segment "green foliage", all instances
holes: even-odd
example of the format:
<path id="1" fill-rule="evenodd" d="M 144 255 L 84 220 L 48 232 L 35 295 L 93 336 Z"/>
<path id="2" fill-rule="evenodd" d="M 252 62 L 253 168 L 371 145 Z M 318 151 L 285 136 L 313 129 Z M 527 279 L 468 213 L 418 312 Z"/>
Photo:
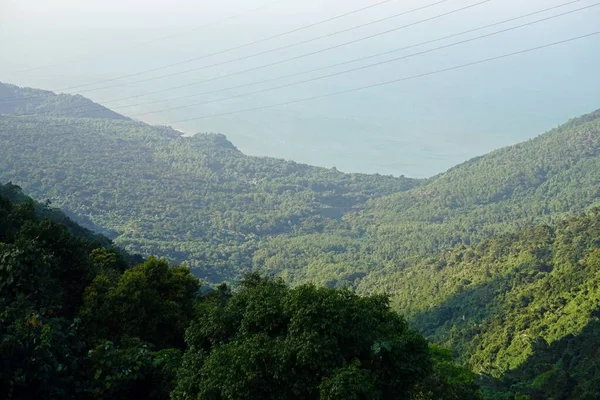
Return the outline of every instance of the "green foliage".
<path id="1" fill-rule="evenodd" d="M 106 238 L 100 238 L 70 222 L 68 226 L 39 216 L 55 216 L 64 221 L 64 215 L 36 204 L 22 195 L 15 186 L 0 186 L 0 193 L 10 193 L 20 204 L 13 203 L 8 197 L 0 195 L 0 390 L 7 399 L 40 398 L 63 399 L 144 398 L 166 399 L 173 388 L 176 372 L 180 363 L 180 350 L 175 347 L 183 347 L 183 334 L 193 315 L 198 283 L 185 267 L 170 267 L 163 261 L 153 259 L 132 268 L 125 261 L 131 257 L 114 248 Z M 76 236 L 71 232 L 78 232 L 84 236 Z"/>
<path id="2" fill-rule="evenodd" d="M 177 396 L 238 398 L 301 396 L 364 398 L 387 396 L 379 381 L 406 395 L 398 376 L 416 371 L 389 372 L 383 364 L 375 368 L 374 357 L 390 360 L 403 343 L 372 333 L 367 344 L 354 336 L 347 319 L 357 310 L 344 304 L 369 303 L 357 323 L 383 307 L 376 296 L 357 300 L 349 292 L 330 289 L 353 288 L 360 294 L 389 293 L 392 308 L 407 314 L 412 324 L 437 343 L 450 347 L 462 361 L 486 379 L 486 395 L 494 399 L 593 398 L 600 390 L 594 361 L 599 303 L 600 242 L 597 210 L 600 176 L 600 111 L 583 116 L 533 140 L 473 159 L 427 181 L 344 173 L 279 160 L 244 156 L 221 135 L 201 134 L 191 138 L 165 127 L 154 127 L 120 118 L 65 113 L 64 102 L 83 100 L 48 94 L 38 102 L 7 104 L 0 113 L 0 179 L 16 181 L 40 199 L 50 198 L 86 227 L 103 232 L 131 251 L 164 256 L 171 261 L 187 263 L 196 275 L 210 282 L 232 281 L 249 269 L 279 276 L 296 286 L 309 281 L 329 289 L 301 286 L 291 289 L 280 283 L 248 277 L 234 294 L 224 285 L 195 307 L 197 316 L 187 334 L 188 347 L 178 373 Z M 19 337 L 27 338 L 46 372 L 58 364 L 85 374 L 86 368 L 68 364 L 86 359 L 79 351 L 110 343 L 106 355 L 114 358 L 143 355 L 143 375 L 154 374 L 150 365 L 172 375 L 173 363 L 162 364 L 152 351 L 185 347 L 180 336 L 192 315 L 192 281 L 184 267 L 171 269 L 156 259 L 129 270 L 134 258 L 116 249 L 109 241 L 75 225 L 56 210 L 28 201 L 13 184 L 0 187 L 0 252 L 0 286 L 8 355 L 6 378 L 13 394 L 25 387 L 21 378 L 30 375 L 53 384 L 58 397 L 68 396 L 71 376 L 28 372 L 19 355 Z M 411 389 L 412 398 L 477 398 L 473 375 L 452 363 L 447 354 L 434 347 L 433 373 Z M 296 387 L 281 384 L 287 370 L 282 362 L 294 365 Z M 0 84 L 9 94 L 29 91 Z M 15 117 L 19 112 L 36 111 L 38 116 Z M 369 348 L 360 357 L 347 348 Z M 79 332 L 85 332 L 86 340 L 75 345 Z M 61 222 L 38 221 L 35 215 Z M 322 353 L 331 357 L 316 363 Z"/>
<path id="3" fill-rule="evenodd" d="M 478 376 L 468 369 L 456 364 L 451 350 L 440 347 L 434 344 L 430 344 L 430 350 L 433 363 L 433 367 L 434 373 L 430 375 L 424 383 L 422 388 L 416 398 L 422 397 L 430 399 L 459 400 L 477 400 L 482 398 L 478 388 Z"/>
<path id="4" fill-rule="evenodd" d="M 186 333 L 188 349 L 184 355 L 178 386 L 174 393 L 175 399 L 266 399 L 354 398 L 359 399 L 392 398 L 398 399 L 409 398 L 412 389 L 429 374 L 431 366 L 427 344 L 423 337 L 409 329 L 405 321 L 390 310 L 386 297 L 360 297 L 349 291 L 341 291 L 306 285 L 291 289 L 278 280 L 264 279 L 252 275 L 246 277 L 232 295 L 223 288 L 206 298 L 198 315 Z"/>
<path id="5" fill-rule="evenodd" d="M 129 120 L 92 118 L 0 115 L 0 181 L 15 181 L 32 195 L 42 200 L 49 198 L 80 224 L 109 236 L 129 251 L 146 255 L 159 254 L 172 262 L 186 262 L 197 276 L 215 283 L 235 279 L 243 272 L 253 268 L 253 253 L 276 236 L 294 237 L 305 234 L 349 228 L 345 216 L 362 209 L 369 199 L 413 188 L 421 182 L 412 179 L 360 174 L 345 174 L 332 169 L 319 168 L 276 159 L 245 156 L 221 135 L 204 133 L 189 138 L 169 128 L 151 126 Z"/>
<path id="6" fill-rule="evenodd" d="M 137 340 L 131 340 L 123 346 L 115 347 L 111 341 L 100 341 L 94 348 L 89 351 L 87 362 L 92 373 L 86 390 L 89 397 L 93 399 L 130 399 L 134 398 L 155 399 L 167 399 L 173 387 L 176 372 L 180 362 L 180 352 L 175 349 L 164 350 L 160 352 L 152 352 L 148 344 Z"/>
<path id="7" fill-rule="evenodd" d="M 452 250 L 405 268 L 392 275 L 388 283 L 395 285 L 396 293 L 392 300 L 395 306 L 408 313 L 413 325 L 434 341 L 450 347 L 476 372 L 502 379 L 504 389 L 536 399 L 546 398 L 567 399 L 580 398 L 590 391 L 586 386 L 600 378 L 594 365 L 597 355 L 594 349 L 597 342 L 593 335 L 600 311 L 600 213 L 594 210 L 589 215 L 565 219 L 554 227 L 544 226 L 530 227 L 513 234 L 497 236 L 470 247 L 458 246 Z"/>
<path id="8" fill-rule="evenodd" d="M 183 333 L 193 315 L 195 296 L 199 288 L 198 281 L 190 275 L 188 267 L 169 267 L 166 261 L 151 258 L 145 263 L 127 270 L 113 284 L 108 275 L 99 274 L 88 288 L 84 297 L 81 315 L 89 321 L 91 329 L 90 336 L 102 331 L 102 337 L 108 337 L 115 341 L 119 338 L 138 338 L 146 342 L 153 343 L 158 349 L 183 346 Z"/>
<path id="9" fill-rule="evenodd" d="M 66 225 L 47 219 L 40 219 L 37 205 L 27 198 L 19 205 L 0 195 L 0 390 L 7 399 L 33 398 L 130 399 L 204 398 L 253 399 L 365 399 L 410 398 L 416 388 L 427 388 L 432 370 L 431 356 L 426 340 L 389 308 L 388 299 L 382 296 L 361 297 L 351 291 L 302 286 L 291 289 L 281 281 L 248 274 L 233 292 L 224 284 L 198 298 L 199 284 L 187 267 L 171 267 L 166 261 L 153 258 L 134 266 L 127 264 L 128 256 L 89 238 L 75 236 Z"/>
<path id="10" fill-rule="evenodd" d="M 373 382 L 373 377 L 368 370 L 360 368 L 360 364 L 357 362 L 337 370 L 331 378 L 324 378 L 319 388 L 320 395 L 320 399 L 327 400 L 343 399 L 354 400 L 374 400 L 381 398 L 381 394 L 375 388 Z"/>

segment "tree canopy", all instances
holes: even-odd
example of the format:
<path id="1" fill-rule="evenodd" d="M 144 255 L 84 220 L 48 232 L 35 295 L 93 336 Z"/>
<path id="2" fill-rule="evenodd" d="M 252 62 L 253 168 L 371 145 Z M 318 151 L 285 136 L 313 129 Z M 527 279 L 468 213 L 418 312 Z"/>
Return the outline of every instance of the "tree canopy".
<path id="1" fill-rule="evenodd" d="M 444 398 L 447 386 L 465 391 L 474 399 L 478 396 L 475 378 L 456 384 L 453 373 L 441 373 L 439 361 L 430 350 L 426 339 L 390 308 L 386 296 L 362 297 L 348 290 L 336 290 L 307 285 L 290 288 L 281 280 L 251 274 L 233 287 L 223 284 L 215 290 L 199 291 L 200 284 L 187 267 L 169 265 L 166 261 L 154 258 L 140 261 L 115 247 L 105 238 L 90 236 L 83 228 L 70 230 L 68 225 L 40 215 L 67 218 L 59 212 L 36 203 L 21 194 L 17 187 L 8 185 L 0 188 L 22 202 L 17 203 L 0 194 L 0 391 L 9 399 L 39 398 L 58 399 L 132 399 L 289 399 L 414 399 L 423 393 L 435 393 L 437 399 Z M 465 369 L 455 366 L 464 376 L 469 376 Z"/>
<path id="2" fill-rule="evenodd" d="M 180 382 L 174 398 L 222 399 L 334 399 L 345 398 L 352 399 L 411 398 L 411 392 L 415 385 L 430 374 L 431 364 L 427 342 L 421 335 L 410 329 L 405 321 L 390 310 L 387 298 L 380 296 L 362 298 L 349 291 L 341 291 L 305 285 L 290 289 L 281 281 L 272 279 L 261 279 L 254 274 L 242 280 L 238 291 L 234 295 L 222 289 L 214 293 L 201 307 L 200 316 L 194 320 L 186 335 L 187 351 L 184 355 Z"/>

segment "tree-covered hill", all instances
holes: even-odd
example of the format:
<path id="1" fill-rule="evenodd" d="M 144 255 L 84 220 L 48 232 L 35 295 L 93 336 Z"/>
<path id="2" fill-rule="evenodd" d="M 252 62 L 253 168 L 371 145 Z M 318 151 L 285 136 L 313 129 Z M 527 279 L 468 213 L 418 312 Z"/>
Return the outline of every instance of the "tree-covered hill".
<path id="1" fill-rule="evenodd" d="M 471 245 L 496 234 L 513 231 L 532 224 L 551 223 L 561 219 L 564 214 L 582 212 L 600 200 L 600 110 L 569 122 L 530 141 L 502 149 L 464 163 L 411 190 L 377 198 L 368 202 L 364 210 L 345 216 L 349 229 L 331 234 L 315 233 L 301 237 L 275 239 L 264 246 L 255 254 L 255 264 L 296 279 L 335 284 L 340 275 L 351 278 L 344 280 L 365 291 L 378 290 L 388 274 L 392 274 L 420 258 L 451 248 L 457 244 Z M 277 267 L 283 259 L 295 261 L 282 271 Z M 378 271 L 372 277 L 370 271 Z"/>
<path id="2" fill-rule="evenodd" d="M 166 261 L 153 258 L 128 263 L 130 257 L 111 245 L 89 237 L 83 228 L 54 221 L 46 216 L 59 216 L 60 212 L 26 198 L 14 185 L 0 186 L 0 391 L 3 399 L 204 399 L 295 399 L 299 400 L 336 399 L 476 400 L 480 398 L 473 373 L 455 365 L 446 350 L 431 345 L 400 316 L 392 311 L 385 296 L 360 297 L 354 293 L 306 285 L 291 289 L 280 280 L 248 275 L 234 289 L 222 284 L 216 291 L 199 293 L 199 284 L 187 267 L 169 266 Z"/>
<path id="3" fill-rule="evenodd" d="M 263 242 L 274 236 L 294 236 L 347 226 L 343 216 L 363 207 L 369 199 L 409 189 L 421 183 L 417 180 L 376 175 L 346 174 L 333 169 L 319 168 L 276 159 L 245 156 L 221 135 L 207 134 L 185 137 L 170 128 L 150 126 L 139 122 L 115 119 L 0 116 L 0 181 L 13 181 L 38 199 L 50 199 L 70 216 L 87 227 L 104 233 L 129 250 L 147 255 L 159 254 L 177 262 L 187 262 L 199 276 L 215 282 L 235 278 L 240 272 L 251 268 L 254 250 Z"/>
<path id="4" fill-rule="evenodd" d="M 20 117 L 0 115 L 0 180 L 13 181 L 39 199 L 51 199 L 77 221 L 114 239 L 117 243 L 136 253 L 164 255 L 173 261 L 189 263 L 197 275 L 214 282 L 237 277 L 241 271 L 257 269 L 281 275 L 292 281 L 356 287 L 366 291 L 378 289 L 380 276 L 397 271 L 412 260 L 460 244 L 470 245 L 498 233 L 509 232 L 532 223 L 551 223 L 565 213 L 581 211 L 598 200 L 600 176 L 600 111 L 573 120 L 538 138 L 473 159 L 427 181 L 373 175 L 345 174 L 333 169 L 317 168 L 276 159 L 245 156 L 221 135 L 201 134 L 188 138 L 167 127 L 156 127 L 133 121 L 95 118 Z"/>
<path id="5" fill-rule="evenodd" d="M 0 115 L 31 115 L 38 114 L 48 116 L 100 118 L 113 119 L 127 119 L 127 118 L 100 105 L 80 95 L 55 94 L 53 92 L 29 88 L 23 88 L 0 82 Z"/>

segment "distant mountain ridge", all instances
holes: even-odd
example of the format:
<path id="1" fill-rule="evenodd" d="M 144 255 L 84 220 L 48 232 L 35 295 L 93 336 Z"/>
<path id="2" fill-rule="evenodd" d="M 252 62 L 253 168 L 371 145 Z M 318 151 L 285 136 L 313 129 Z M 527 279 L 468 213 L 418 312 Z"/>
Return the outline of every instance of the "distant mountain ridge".
<path id="1" fill-rule="evenodd" d="M 31 116 L 6 116 L 0 116 L 0 180 L 16 182 L 36 198 L 50 198 L 78 222 L 89 228 L 98 229 L 132 251 L 148 255 L 159 254 L 177 262 L 188 262 L 199 276 L 214 281 L 234 278 L 242 270 L 252 268 L 252 255 L 259 242 L 272 236 L 301 234 L 344 224 L 343 216 L 364 206 L 366 200 L 408 189 L 420 184 L 419 180 L 360 174 L 345 174 L 336 170 L 310 166 L 277 159 L 245 156 L 222 134 L 202 134 L 186 137 L 171 128 L 154 126 L 126 119 Z"/>
<path id="2" fill-rule="evenodd" d="M 29 88 L 24 88 L 0 82 L 0 115 L 32 115 L 34 114 L 46 116 L 83 118 L 100 118 L 109 119 L 128 120 L 128 118 L 79 95 L 55 94 L 53 92 Z"/>

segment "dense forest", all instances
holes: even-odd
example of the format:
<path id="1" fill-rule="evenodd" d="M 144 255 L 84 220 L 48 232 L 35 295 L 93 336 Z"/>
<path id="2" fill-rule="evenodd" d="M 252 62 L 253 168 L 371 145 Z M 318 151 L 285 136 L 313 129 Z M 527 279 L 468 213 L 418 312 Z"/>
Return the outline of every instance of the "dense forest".
<path id="1" fill-rule="evenodd" d="M 187 138 L 167 127 L 155 127 L 128 120 L 80 117 L 81 109 L 72 109 L 73 115 L 65 118 L 38 116 L 19 117 L 6 113 L 0 119 L 0 181 L 13 181 L 39 200 L 49 199 L 80 224 L 102 233 L 132 252 L 148 255 L 159 254 L 176 263 L 186 262 L 197 276 L 215 283 L 235 280 L 243 271 L 260 270 L 278 274 L 293 282 L 313 282 L 340 287 L 369 287 L 369 272 L 385 267 L 393 270 L 413 259 L 459 244 L 469 245 L 488 237 L 534 223 L 552 223 L 564 213 L 583 211 L 598 199 L 600 111 L 581 117 L 533 140 L 480 157 L 426 181 L 373 175 L 351 174 L 269 158 L 246 157 L 221 135 L 206 133 Z M 27 99 L 33 89 L 23 89 L 22 97 Z"/>
<path id="2" fill-rule="evenodd" d="M 454 248 L 393 273 L 380 275 L 379 289 L 395 293 L 394 308 L 403 310 L 415 326 L 432 340 L 453 349 L 456 355 L 479 374 L 501 379 L 505 390 L 526 394 L 537 399 L 555 399 L 594 398 L 600 394 L 600 370 L 596 365 L 599 358 L 600 339 L 597 335 L 600 312 L 600 208 L 583 216 L 564 219 L 554 226 L 542 225 L 528 227 L 513 233 L 496 236 L 472 246 L 459 245 Z"/>
<path id="3" fill-rule="evenodd" d="M 169 266 L 166 261 L 153 258 L 138 262 L 106 241 L 75 225 L 58 212 L 24 197 L 15 185 L 0 186 L 0 366 L 0 390 L 5 398 L 92 399 L 368 399 L 479 399 L 475 374 L 453 364 L 452 356 L 437 346 L 431 345 L 401 317 L 390 309 L 386 296 L 360 297 L 352 292 L 304 285 L 291 289 L 280 280 L 248 274 L 233 288 L 223 284 L 215 290 L 201 292 L 199 282 L 185 266 Z"/>
<path id="4" fill-rule="evenodd" d="M 553 224 L 567 214 L 583 212 L 599 202 L 600 196 L 600 110 L 572 121 L 550 132 L 522 144 L 502 149 L 462 164 L 410 190 L 370 200 L 362 211 L 343 216 L 343 220 L 348 222 L 349 228 L 322 233 L 317 232 L 299 237 L 280 237 L 265 244 L 255 254 L 255 267 L 265 267 L 292 279 L 307 280 L 324 284 L 351 285 L 362 290 L 377 288 L 381 275 L 412 264 L 421 258 L 453 247 L 458 244 L 470 245 L 494 235 L 541 223 Z M 278 267 L 283 259 L 295 261 L 282 269 Z M 371 271 L 377 271 L 376 276 L 369 276 Z"/>
<path id="5" fill-rule="evenodd" d="M 369 199 L 415 187 L 420 181 L 404 178 L 341 173 L 333 169 L 319 168 L 276 159 L 244 156 L 223 135 L 207 134 L 186 137 L 174 130 L 122 119 L 25 116 L 0 115 L 0 181 L 13 181 L 37 199 L 50 199 L 80 224 L 104 234 L 128 250 L 146 255 L 160 254 L 175 262 L 187 262 L 197 276 L 216 282 L 236 279 L 241 271 L 251 270 L 254 250 L 274 236 L 293 236 L 348 227 L 342 216 L 362 208 Z M 77 116 L 81 109 L 73 109 Z"/>
<path id="6" fill-rule="evenodd" d="M 144 264 L 137 254 L 163 257 L 173 265 L 185 264 L 205 285 L 193 302 L 193 313 L 179 319 L 178 343 L 160 344 L 161 339 L 144 337 L 138 328 L 161 330 L 140 316 L 131 332 L 112 331 L 107 321 L 83 318 L 84 306 L 69 318 L 89 324 L 119 353 L 123 336 L 137 338 L 147 349 L 152 365 L 155 351 L 177 349 L 183 369 L 162 366 L 169 387 L 161 391 L 180 398 L 243 398 L 248 389 L 258 398 L 386 398 L 389 389 L 399 398 L 474 398 L 474 375 L 452 363 L 453 356 L 476 374 L 486 399 L 600 399 L 598 367 L 600 236 L 600 110 L 573 120 L 537 138 L 478 157 L 427 180 L 375 175 L 353 174 L 276 159 L 245 156 L 221 134 L 198 134 L 190 138 L 168 127 L 151 126 L 124 118 L 82 115 L 80 109 L 61 106 L 71 100 L 45 92 L 47 111 L 19 117 L 26 101 L 36 90 L 5 86 L 23 99 L 0 110 L 0 181 L 13 181 L 46 205 L 34 207 L 38 215 L 67 225 L 69 232 L 116 256 L 121 264 L 106 274 L 93 272 L 82 293 L 95 293 L 93 314 L 114 313 L 119 278 L 146 264 L 184 271 L 152 258 Z M 344 326 L 326 326 L 332 332 L 304 333 L 294 322 L 293 301 L 303 295 L 320 300 L 358 325 L 369 322 L 354 315 L 369 303 L 364 317 L 376 313 L 404 339 L 419 337 L 411 327 L 444 349 L 430 343 L 410 389 L 377 385 L 385 371 L 376 369 L 372 351 L 390 351 L 387 338 L 367 336 L 372 346 L 336 336 L 338 340 L 360 349 L 357 354 L 314 341 L 314 349 L 294 349 L 294 340 L 319 340 Z M 335 352 L 342 363 L 323 368 L 316 384 L 314 365 L 299 364 L 298 351 L 313 352 L 317 348 Z M 288 368 L 299 371 L 297 387 L 285 387 L 269 378 L 287 376 Z M 283 364 L 257 370 L 251 360 L 286 360 Z M 220 365 L 238 355 L 251 364 Z M 257 378 L 248 387 L 238 382 L 242 373 Z M 312 304 L 311 313 L 326 315 L 331 311 Z M 354 387 L 366 391 L 352 394 L 335 391 Z M 197 328 L 182 337 L 183 325 Z M 82 228 L 54 209 L 58 206 Z M 11 201 L 24 202 L 12 190 Z M 392 335 L 384 329 L 375 335 Z M 408 325 L 394 311 L 406 316 Z"/>

